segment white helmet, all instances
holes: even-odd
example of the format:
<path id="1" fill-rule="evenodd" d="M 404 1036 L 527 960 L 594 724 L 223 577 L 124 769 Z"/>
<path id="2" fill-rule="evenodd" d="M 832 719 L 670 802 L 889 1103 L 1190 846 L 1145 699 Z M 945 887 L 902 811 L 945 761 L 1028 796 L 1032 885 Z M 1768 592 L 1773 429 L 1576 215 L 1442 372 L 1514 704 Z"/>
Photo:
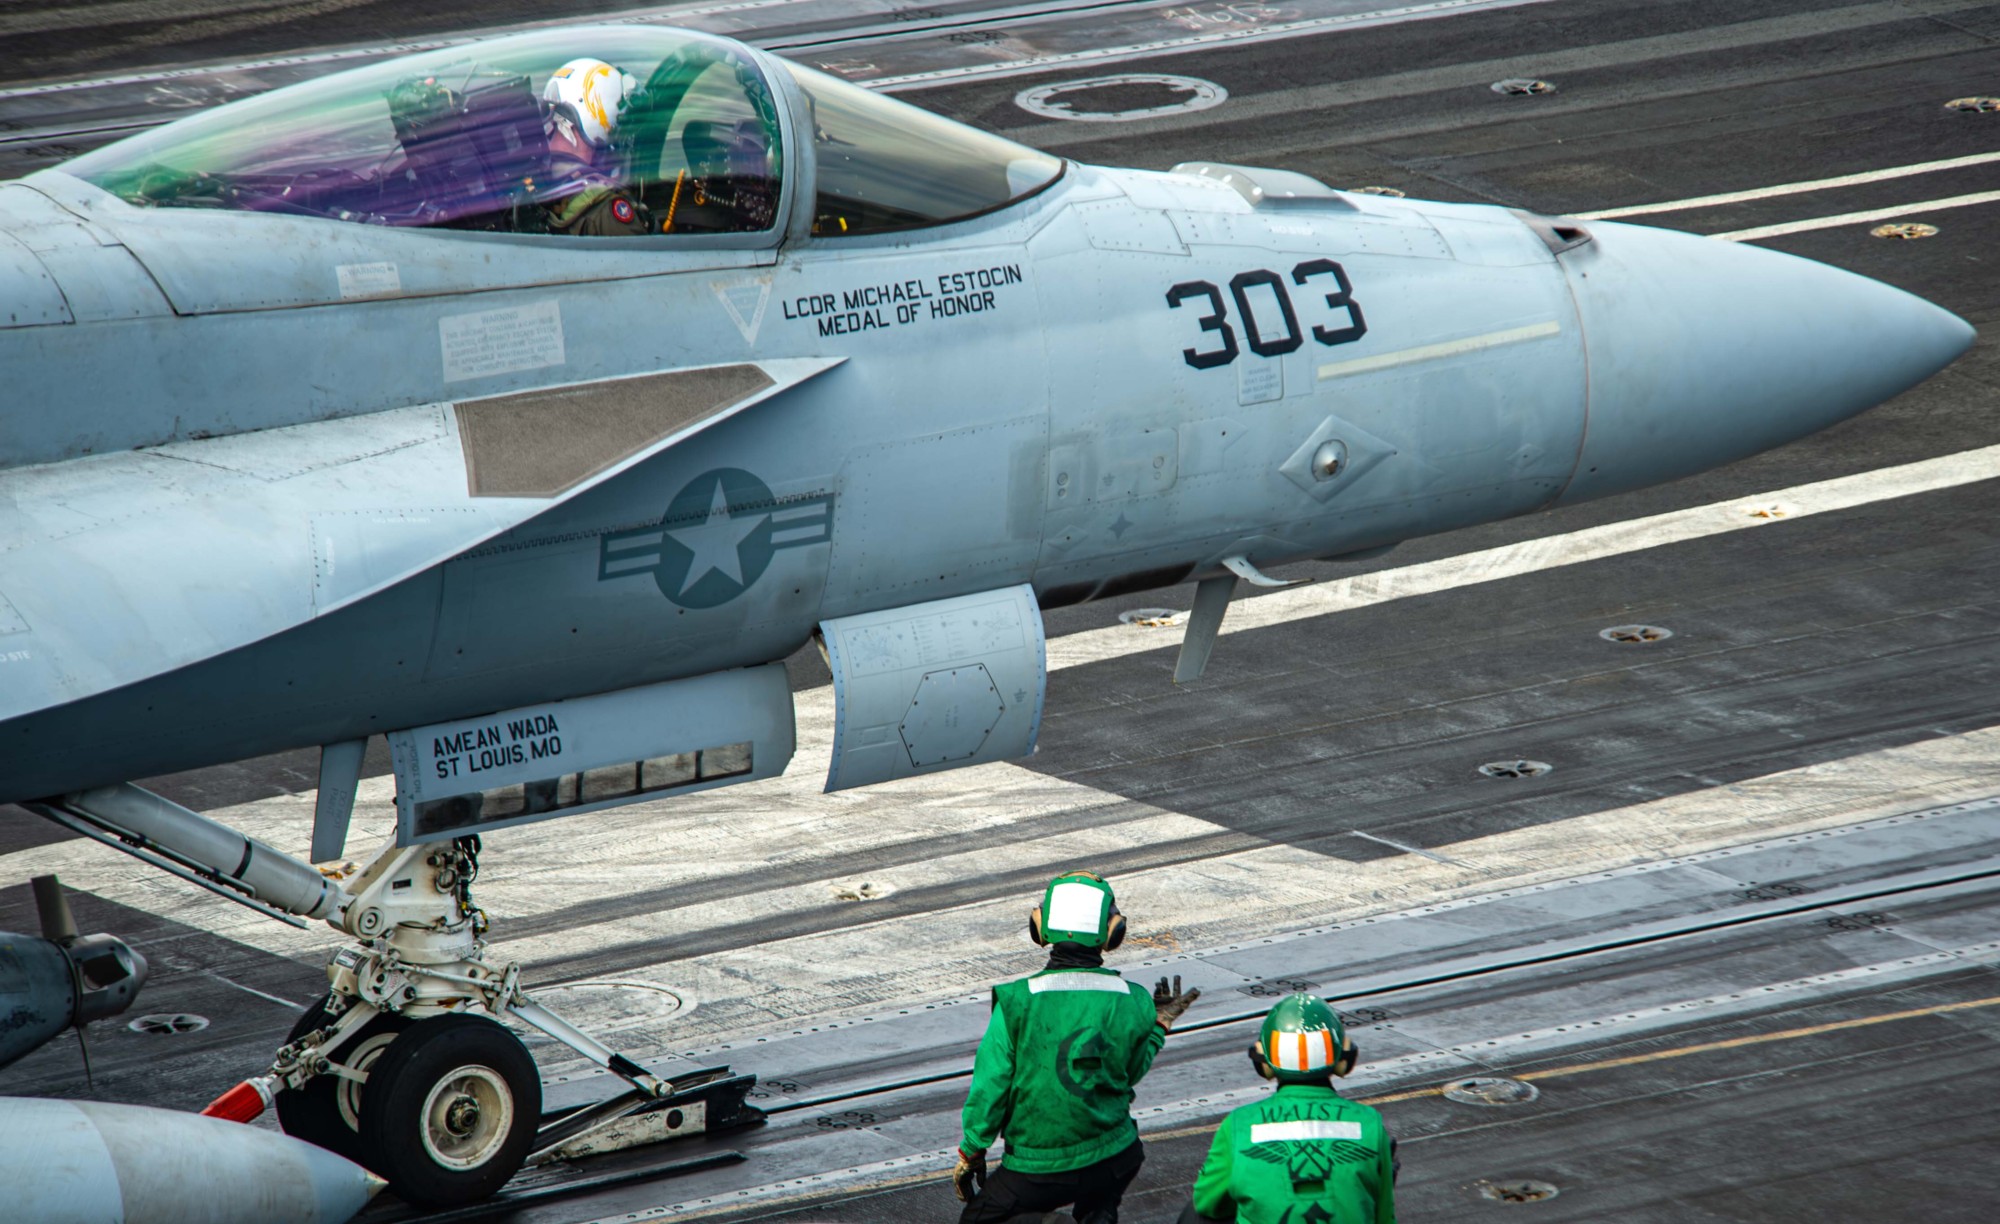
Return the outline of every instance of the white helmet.
<path id="1" fill-rule="evenodd" d="M 554 72 L 544 87 L 542 99 L 555 106 L 566 107 L 579 126 L 580 133 L 592 146 L 603 147 L 609 143 L 625 103 L 639 87 L 636 79 L 599 59 L 584 57 L 570 61 Z"/>

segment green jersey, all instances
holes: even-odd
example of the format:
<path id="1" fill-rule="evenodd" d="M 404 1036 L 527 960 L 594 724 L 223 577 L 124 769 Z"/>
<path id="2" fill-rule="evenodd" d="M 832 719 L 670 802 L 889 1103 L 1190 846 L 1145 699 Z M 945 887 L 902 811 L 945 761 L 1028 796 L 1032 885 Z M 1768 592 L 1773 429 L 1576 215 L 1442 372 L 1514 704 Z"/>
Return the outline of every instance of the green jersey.
<path id="1" fill-rule="evenodd" d="M 981 1153 L 1003 1134 L 1007 1142 L 1003 1166 L 1025 1173 L 1055 1173 L 1078 1169 L 1118 1154 L 1138 1138 L 1130 1112 L 1134 1087 L 1150 1067 L 1164 1040 L 1150 992 L 1109 969 L 1051 969 L 993 989 L 993 1014 L 976 1056 L 973 1079 L 963 1113 L 963 1150 Z"/>
<path id="2" fill-rule="evenodd" d="M 1254 1224 L 1394 1224 L 1391 1141 L 1376 1109 L 1343 1099 L 1328 1086 L 1285 1083 L 1265 1100 L 1233 1110 L 1220 1126 L 1192 1190 L 1195 1209 L 1206 1217 Z"/>

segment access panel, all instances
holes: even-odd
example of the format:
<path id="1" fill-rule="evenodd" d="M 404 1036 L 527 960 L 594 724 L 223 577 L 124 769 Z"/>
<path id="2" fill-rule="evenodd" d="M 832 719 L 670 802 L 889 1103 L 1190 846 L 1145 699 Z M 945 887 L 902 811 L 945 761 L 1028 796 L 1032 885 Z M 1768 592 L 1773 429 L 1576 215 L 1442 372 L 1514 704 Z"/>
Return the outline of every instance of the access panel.
<path id="1" fill-rule="evenodd" d="M 0 299 L 0 329 L 71 323 L 72 317 L 65 297 L 46 267 L 30 249 L 4 232 L 0 232 L 0 285 L 5 285 L 5 297 Z"/>
<path id="2" fill-rule="evenodd" d="M 1021 586 L 825 621 L 821 627 L 835 692 L 835 733 L 827 792 L 970 765 L 1023 757 L 1033 752 L 1045 694 L 1046 662 L 1043 626 L 1031 586 Z"/>

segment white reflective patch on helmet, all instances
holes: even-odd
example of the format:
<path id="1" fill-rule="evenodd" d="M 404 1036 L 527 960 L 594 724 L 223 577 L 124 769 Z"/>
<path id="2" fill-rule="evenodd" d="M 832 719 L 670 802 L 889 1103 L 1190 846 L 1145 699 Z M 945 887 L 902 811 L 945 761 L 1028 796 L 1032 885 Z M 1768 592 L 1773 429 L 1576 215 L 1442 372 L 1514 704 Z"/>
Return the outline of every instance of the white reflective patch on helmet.
<path id="1" fill-rule="evenodd" d="M 600 147 L 608 143 L 616 127 L 626 100 L 636 89 L 636 81 L 605 61 L 584 57 L 566 63 L 552 74 L 543 90 L 543 101 L 568 108 L 579 125 L 582 137 L 591 144 Z"/>
<path id="2" fill-rule="evenodd" d="M 1336 1057 L 1335 1041 L 1331 1031 L 1324 1029 L 1314 1029 L 1301 1032 L 1274 1032 L 1270 1034 L 1266 1058 L 1276 1069 L 1292 1071 L 1313 1071 L 1332 1067 Z"/>
<path id="3" fill-rule="evenodd" d="M 1044 929 L 1050 931 L 1103 933 L 1105 926 L 1106 897 L 1102 888 L 1079 882 L 1065 882 L 1056 885 L 1050 892 L 1049 911 L 1044 920 Z"/>
<path id="4" fill-rule="evenodd" d="M 1323 1120 L 1297 1120 L 1281 1122 L 1258 1123 L 1252 1124 L 1250 1137 L 1253 1144 L 1292 1141 L 1330 1140 L 1359 1141 L 1362 1137 L 1362 1128 L 1358 1122 Z"/>

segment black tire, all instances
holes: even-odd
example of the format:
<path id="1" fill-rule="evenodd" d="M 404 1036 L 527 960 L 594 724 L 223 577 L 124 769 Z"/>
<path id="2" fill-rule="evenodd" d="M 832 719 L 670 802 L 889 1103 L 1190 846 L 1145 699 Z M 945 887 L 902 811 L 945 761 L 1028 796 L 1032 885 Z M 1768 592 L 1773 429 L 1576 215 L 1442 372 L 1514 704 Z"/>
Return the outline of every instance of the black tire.
<path id="1" fill-rule="evenodd" d="M 363 1086 L 328 1073 L 312 1078 L 303 1088 L 279 1090 L 274 1099 L 279 1122 L 285 1133 L 362 1164 L 365 1147 L 356 1128 Z M 384 1051 L 385 1041 L 409 1027 L 410 1021 L 398 1015 L 379 1014 L 368 1021 L 337 1050 L 334 1060 L 353 1067 L 356 1054 L 367 1064 L 355 1069 L 366 1071 Z M 287 1044 L 331 1023 L 328 994 L 312 1004 L 293 1026 L 286 1040 Z"/>
<path id="2" fill-rule="evenodd" d="M 485 1017 L 454 1014 L 421 1019 L 399 1035 L 370 1067 L 368 1089 L 362 1098 L 361 1131 L 366 1138 L 364 1163 L 389 1180 L 394 1191 L 418 1207 L 441 1208 L 481 1201 L 499 1190 L 521 1166 L 534 1139 L 541 1115 L 541 1082 L 533 1059 L 521 1042 L 503 1026 Z"/>

